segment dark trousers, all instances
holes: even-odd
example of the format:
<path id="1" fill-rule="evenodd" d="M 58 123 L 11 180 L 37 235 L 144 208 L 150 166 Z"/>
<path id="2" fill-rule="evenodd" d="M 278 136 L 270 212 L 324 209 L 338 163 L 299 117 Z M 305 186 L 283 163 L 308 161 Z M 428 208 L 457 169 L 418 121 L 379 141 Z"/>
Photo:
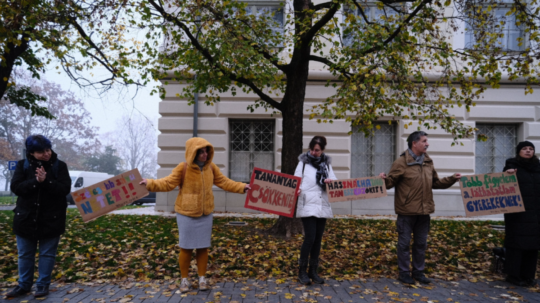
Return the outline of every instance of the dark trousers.
<path id="1" fill-rule="evenodd" d="M 398 267 L 400 272 L 410 272 L 410 246 L 411 238 L 413 239 L 412 252 L 412 264 L 413 272 L 420 272 L 424 270 L 425 266 L 425 252 L 427 248 L 427 238 L 430 227 L 430 215 L 398 215 L 396 224 L 398 233 L 398 243 L 397 247 L 398 261 Z"/>
<path id="2" fill-rule="evenodd" d="M 508 275 L 520 280 L 524 280 L 535 279 L 536 267 L 537 269 L 538 250 L 525 250 L 509 248 L 506 248 L 505 270 Z"/>
<path id="3" fill-rule="evenodd" d="M 300 255 L 300 259 L 306 260 L 310 257 L 312 259 L 318 259 L 320 253 L 322 238 L 324 231 L 326 222 L 326 218 L 307 217 L 305 218 L 301 218 L 303 224 L 304 230 L 304 241 L 302 245 Z"/>

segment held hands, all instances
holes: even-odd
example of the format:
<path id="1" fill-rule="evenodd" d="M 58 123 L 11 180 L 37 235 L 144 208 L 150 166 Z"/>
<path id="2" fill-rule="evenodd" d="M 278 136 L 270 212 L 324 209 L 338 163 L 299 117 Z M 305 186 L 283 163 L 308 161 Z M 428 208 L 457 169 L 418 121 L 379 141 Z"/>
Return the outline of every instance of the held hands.
<path id="1" fill-rule="evenodd" d="M 459 173 L 455 173 L 453 176 L 454 178 L 459 180 L 460 179 L 462 175 Z"/>
<path id="2" fill-rule="evenodd" d="M 324 182 L 325 183 L 327 184 L 332 182 L 334 180 L 327 178 L 329 179 L 325 179 Z"/>
<path id="3" fill-rule="evenodd" d="M 41 183 L 42 182 L 45 180 L 47 174 L 45 170 L 42 166 L 36 169 L 36 174 L 35 174 L 37 181 Z"/>
<path id="4" fill-rule="evenodd" d="M 248 185 L 250 184 L 246 184 L 244 188 L 244 192 L 246 192 L 252 188 Z"/>
<path id="5" fill-rule="evenodd" d="M 145 185 L 146 187 L 147 183 L 147 179 L 145 179 L 143 178 L 141 182 L 138 184 L 143 185 Z"/>
<path id="6" fill-rule="evenodd" d="M 380 176 L 383 180 L 384 179 L 386 178 L 386 174 L 383 172 L 379 174 L 379 178 Z"/>
<path id="7" fill-rule="evenodd" d="M 513 174 L 517 172 L 517 169 L 509 169 L 505 171 L 505 172 L 509 174 Z"/>

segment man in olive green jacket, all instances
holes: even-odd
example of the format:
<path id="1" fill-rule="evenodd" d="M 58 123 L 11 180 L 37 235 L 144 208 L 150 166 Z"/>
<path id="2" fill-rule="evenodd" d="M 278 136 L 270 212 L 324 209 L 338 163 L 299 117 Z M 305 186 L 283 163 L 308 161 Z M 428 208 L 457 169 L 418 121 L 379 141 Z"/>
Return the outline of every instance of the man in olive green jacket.
<path id="1" fill-rule="evenodd" d="M 381 172 L 380 176 L 385 179 L 385 184 L 387 189 L 395 188 L 395 211 L 398 216 L 396 224 L 399 237 L 397 246 L 399 275 L 399 280 L 405 283 L 414 284 L 414 279 L 425 284 L 430 283 L 429 279 L 425 277 L 423 271 L 425 267 L 425 252 L 427 248 L 427 237 L 430 226 L 430 216 L 435 210 L 432 189 L 445 189 L 451 187 L 462 175 L 458 174 L 440 179 L 434 168 L 432 159 L 426 153 L 428 146 L 427 133 L 420 131 L 415 131 L 407 139 L 409 148 L 394 162 L 388 175 Z M 411 234 L 414 239 L 413 247 L 412 278 L 410 270 L 410 247 Z"/>

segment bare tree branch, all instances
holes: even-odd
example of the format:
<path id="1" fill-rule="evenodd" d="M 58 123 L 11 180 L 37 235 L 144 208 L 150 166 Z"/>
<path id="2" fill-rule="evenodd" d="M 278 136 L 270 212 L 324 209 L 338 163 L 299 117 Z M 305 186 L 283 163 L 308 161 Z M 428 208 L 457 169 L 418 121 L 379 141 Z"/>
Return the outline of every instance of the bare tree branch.
<path id="1" fill-rule="evenodd" d="M 405 24 L 407 24 L 423 9 L 425 5 L 432 2 L 432 0 L 424 0 L 403 22 L 381 45 L 385 45 L 389 43 L 400 33 L 403 28 Z M 376 50 L 380 49 L 381 46 L 374 46 L 364 52 L 363 51 L 363 56 L 376 51 Z"/>
<path id="2" fill-rule="evenodd" d="M 309 58 L 310 61 L 313 61 L 320 62 L 328 66 L 337 70 L 341 73 L 347 78 L 350 79 L 350 78 L 353 74 L 349 72 L 344 69 L 337 67 L 337 65 L 333 62 L 329 60 L 326 58 L 314 55 L 310 55 Z"/>
<path id="3" fill-rule="evenodd" d="M 180 21 L 175 17 L 168 13 L 153 0 L 148 0 L 160 14 L 168 21 L 173 23 L 177 26 L 183 30 L 190 40 L 193 46 L 201 53 L 214 69 L 218 69 L 229 77 L 232 81 L 236 81 L 240 83 L 244 84 L 252 89 L 261 99 L 269 104 L 273 107 L 279 110 L 282 110 L 282 105 L 278 102 L 266 94 L 256 85 L 251 81 L 245 78 L 239 76 L 233 73 L 226 69 L 210 54 L 209 50 L 203 47 L 192 33 L 187 25 Z"/>

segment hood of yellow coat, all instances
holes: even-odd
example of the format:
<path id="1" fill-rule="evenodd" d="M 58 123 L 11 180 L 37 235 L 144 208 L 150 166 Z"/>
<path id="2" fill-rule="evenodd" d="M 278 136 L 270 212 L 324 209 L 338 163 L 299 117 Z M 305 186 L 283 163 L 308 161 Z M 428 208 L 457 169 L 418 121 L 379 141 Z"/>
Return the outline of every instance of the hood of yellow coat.
<path id="1" fill-rule="evenodd" d="M 185 152 L 186 163 L 190 166 L 194 164 L 195 158 L 197 154 L 197 150 L 202 149 L 200 148 L 208 147 L 208 156 L 205 165 L 211 163 L 214 155 L 214 149 L 211 143 L 204 139 L 199 137 L 195 137 L 186 141 L 186 154 Z"/>

